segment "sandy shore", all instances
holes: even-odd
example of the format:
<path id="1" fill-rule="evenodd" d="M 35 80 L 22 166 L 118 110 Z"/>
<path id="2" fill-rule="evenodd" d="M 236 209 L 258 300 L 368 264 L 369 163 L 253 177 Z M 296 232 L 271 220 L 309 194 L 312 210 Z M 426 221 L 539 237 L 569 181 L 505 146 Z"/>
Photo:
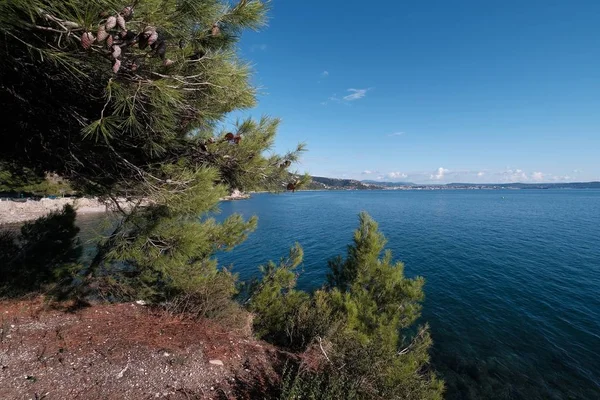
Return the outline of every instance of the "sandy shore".
<path id="1" fill-rule="evenodd" d="M 0 224 L 6 224 L 23 222 L 36 219 L 49 213 L 60 209 L 66 204 L 70 204 L 74 206 L 79 214 L 100 213 L 107 212 L 107 207 L 102 203 L 95 199 L 81 198 L 64 198 L 52 199 L 44 198 L 38 201 L 28 199 L 26 202 L 17 202 L 4 199 L 0 201 Z"/>
<path id="2" fill-rule="evenodd" d="M 17 202 L 10 200 L 0 199 L 0 225 L 19 223 L 36 219 L 45 215 L 53 211 L 59 210 L 66 204 L 70 204 L 74 206 L 79 214 L 103 213 L 108 211 L 107 205 L 95 199 L 85 198 L 60 198 L 54 199 L 44 198 L 38 201 L 29 199 L 25 202 Z M 220 200 L 225 201 L 246 199 L 250 197 L 249 195 L 235 190 L 231 195 Z M 127 203 L 123 199 L 123 203 L 125 207 Z"/>

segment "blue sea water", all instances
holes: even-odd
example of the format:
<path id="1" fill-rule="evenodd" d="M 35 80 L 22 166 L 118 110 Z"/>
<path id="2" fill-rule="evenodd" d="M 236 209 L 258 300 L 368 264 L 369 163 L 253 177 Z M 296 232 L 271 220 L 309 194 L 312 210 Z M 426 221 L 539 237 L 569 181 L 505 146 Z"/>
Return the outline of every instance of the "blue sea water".
<path id="1" fill-rule="evenodd" d="M 259 217 L 258 229 L 246 242 L 230 252 L 219 255 L 220 264 L 230 264 L 243 280 L 257 274 L 257 266 L 284 256 L 296 241 L 306 250 L 299 284 L 304 290 L 321 286 L 327 271 L 327 260 L 346 251 L 360 211 L 365 210 L 378 221 L 395 259 L 405 262 L 407 276 L 424 276 L 427 282 L 422 321 L 430 324 L 434 343 L 432 362 L 447 383 L 447 399 L 600 399 L 600 190 L 504 190 L 500 191 L 378 191 L 306 192 L 279 194 L 256 194 L 249 200 L 223 203 L 221 218 L 234 213 Z"/>

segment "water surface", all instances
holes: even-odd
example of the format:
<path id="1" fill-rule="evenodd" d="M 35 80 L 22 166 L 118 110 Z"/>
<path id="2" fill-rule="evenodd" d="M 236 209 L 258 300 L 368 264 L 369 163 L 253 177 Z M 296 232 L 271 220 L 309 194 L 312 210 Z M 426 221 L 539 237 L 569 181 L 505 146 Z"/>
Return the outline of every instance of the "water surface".
<path id="1" fill-rule="evenodd" d="M 304 192 L 277 195 L 257 194 L 251 200 L 222 203 L 222 217 L 234 213 L 259 216 L 258 229 L 246 242 L 231 252 L 219 256 L 221 263 L 232 264 L 243 280 L 256 274 L 258 265 L 283 256 L 297 240 L 305 249 L 305 260 L 299 284 L 302 288 L 311 289 L 322 285 L 327 269 L 327 259 L 345 252 L 357 223 L 357 213 L 367 210 L 379 223 L 397 260 L 405 262 L 407 275 L 423 275 L 427 281 L 423 320 L 430 324 L 434 340 L 433 362 L 447 382 L 449 399 L 600 399 L 600 245 L 600 190 L 505 190 L 500 191 L 388 191 Z"/>

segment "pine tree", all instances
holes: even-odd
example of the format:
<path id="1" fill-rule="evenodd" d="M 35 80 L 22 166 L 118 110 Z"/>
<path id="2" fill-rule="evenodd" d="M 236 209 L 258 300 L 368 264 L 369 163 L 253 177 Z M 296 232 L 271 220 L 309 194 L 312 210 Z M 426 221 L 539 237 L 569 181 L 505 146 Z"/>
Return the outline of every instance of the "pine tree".
<path id="1" fill-rule="evenodd" d="M 424 281 L 421 277 L 412 279 L 404 276 L 404 266 L 401 262 L 393 263 L 391 251 L 384 251 L 386 240 L 375 221 L 365 213 L 361 213 L 359 226 L 354 235 L 354 243 L 349 247 L 346 259 L 339 257 L 330 262 L 331 272 L 326 286 L 310 295 L 295 288 L 297 276 L 292 270 L 302 261 L 295 257 L 293 263 L 283 262 L 277 267 L 273 264 L 263 270 L 264 277 L 251 298 L 251 310 L 256 313 L 255 325 L 259 334 L 266 339 L 294 350 L 305 350 L 309 354 L 323 354 L 319 372 L 298 369 L 294 378 L 284 380 L 284 398 L 295 398 L 299 393 L 310 394 L 316 399 L 341 398 L 381 399 L 442 399 L 443 384 L 430 369 L 428 351 L 432 343 L 427 326 L 415 327 L 414 324 L 420 315 Z M 300 250 L 294 249 L 291 254 L 301 255 Z"/>
<path id="2" fill-rule="evenodd" d="M 416 333 L 411 333 L 411 328 L 419 316 L 424 295 L 423 291 L 424 279 L 419 277 L 412 279 L 404 277 L 404 263 L 393 263 L 391 250 L 383 251 L 387 240 L 379 231 L 377 223 L 365 213 L 361 213 L 359 227 L 354 234 L 354 244 L 350 246 L 346 260 L 337 259 L 330 263 L 331 273 L 329 280 L 333 307 L 343 313 L 344 327 L 331 337 L 335 359 L 352 376 L 357 378 L 355 390 L 370 398 L 441 399 L 443 384 L 428 369 L 429 358 L 428 350 L 432 343 L 427 326 L 419 327 Z"/>
<path id="3" fill-rule="evenodd" d="M 0 145 L 0 164 L 35 172 L 39 177 L 50 171 L 64 177 L 79 194 L 96 196 L 110 203 L 121 216 L 113 231 L 102 242 L 86 276 L 101 278 L 113 288 L 122 288 L 118 295 L 142 296 L 158 301 L 185 293 L 195 293 L 202 282 L 233 282 L 232 275 L 218 270 L 213 255 L 220 250 L 228 250 L 241 242 L 257 223 L 234 215 L 220 224 L 207 216 L 217 210 L 219 199 L 233 189 L 248 190 L 259 189 L 284 190 L 289 183 L 300 184 L 306 179 L 292 174 L 292 182 L 287 168 L 297 159 L 304 146 L 282 155 L 267 152 L 273 145 L 279 121 L 268 117 L 238 121 L 231 133 L 219 128 L 229 112 L 254 106 L 256 91 L 249 83 L 250 67 L 236 55 L 236 45 L 244 29 L 258 29 L 265 25 L 267 6 L 262 0 L 241 0 L 234 5 L 218 0 L 132 0 L 128 2 L 112 0 L 11 0 L 0 3 L 0 54 L 2 58 L 0 102 L 4 117 Z M 118 199 L 127 197 L 126 205 Z"/>

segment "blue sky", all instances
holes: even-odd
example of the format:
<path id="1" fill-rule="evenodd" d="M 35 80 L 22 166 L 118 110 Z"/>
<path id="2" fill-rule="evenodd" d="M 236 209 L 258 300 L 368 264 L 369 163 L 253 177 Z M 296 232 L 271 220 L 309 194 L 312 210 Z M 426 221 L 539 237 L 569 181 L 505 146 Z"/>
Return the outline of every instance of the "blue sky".
<path id="1" fill-rule="evenodd" d="M 240 46 L 242 56 L 250 61 L 255 69 L 254 83 L 261 88 L 258 107 L 234 116 L 277 116 L 283 120 L 275 150 L 284 151 L 294 147 L 297 142 L 306 142 L 309 150 L 296 169 L 321 176 L 427 183 L 462 182 L 536 182 L 600 180 L 600 0 L 434 1 L 273 0 L 268 28 L 258 33 L 246 33 Z"/>

